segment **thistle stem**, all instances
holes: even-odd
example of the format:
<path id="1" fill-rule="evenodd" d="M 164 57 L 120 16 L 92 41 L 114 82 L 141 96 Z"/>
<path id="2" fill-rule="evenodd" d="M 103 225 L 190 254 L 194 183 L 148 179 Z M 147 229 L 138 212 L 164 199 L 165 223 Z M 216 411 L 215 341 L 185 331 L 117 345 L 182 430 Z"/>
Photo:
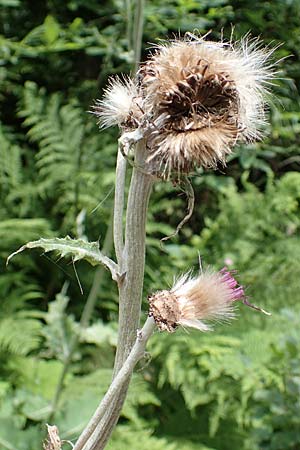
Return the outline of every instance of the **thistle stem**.
<path id="1" fill-rule="evenodd" d="M 123 241 L 123 221 L 124 201 L 125 191 L 126 169 L 127 163 L 119 147 L 118 152 L 116 168 L 115 196 L 114 205 L 114 244 L 118 265 L 118 270 L 121 275 L 122 273 L 122 264 L 124 244 Z"/>
<path id="2" fill-rule="evenodd" d="M 153 182 L 153 177 L 144 171 L 140 171 L 138 167 L 144 167 L 147 153 L 146 148 L 145 141 L 141 140 L 136 146 L 135 159 L 136 166 L 133 171 L 127 202 L 125 238 L 125 245 L 123 255 L 123 263 L 122 270 L 124 277 L 119 283 L 119 330 L 117 350 L 114 368 L 114 378 L 115 378 L 125 362 L 131 350 L 136 338 L 136 332 L 139 326 L 144 275 L 145 255 L 146 216 L 148 204 Z M 92 432 L 93 434 L 89 442 L 85 445 L 85 450 L 102 450 L 105 446 L 108 439 L 119 417 L 126 395 L 130 380 L 130 374 L 124 380 L 120 389 L 115 397 L 111 399 L 110 403 L 106 409 L 105 413 L 98 421 Z"/>
<path id="3" fill-rule="evenodd" d="M 120 278 L 118 282 L 119 292 L 119 330 L 117 350 L 115 361 L 113 377 L 117 377 L 134 343 L 136 331 L 139 325 L 145 262 L 145 237 L 146 215 L 153 181 L 153 177 L 135 167 L 133 171 L 127 203 L 125 238 L 125 246 L 123 246 L 123 218 L 126 164 L 122 159 L 121 151 L 119 149 L 116 170 L 116 182 L 114 216 L 114 239 L 115 251 L 120 275 L 124 274 L 124 278 Z M 97 419 L 97 423 L 93 430 L 88 432 L 91 437 L 84 450 L 103 450 L 118 420 L 127 392 L 133 368 L 123 382 L 120 389 L 111 399 L 104 414 Z M 134 72 L 137 70 L 141 55 L 145 0 L 136 0 L 133 35 L 131 40 L 131 21 L 127 25 L 127 36 L 129 51 L 133 46 L 134 58 Z M 146 143 L 142 141 L 136 145 L 135 160 L 136 166 L 144 167 L 146 158 Z M 131 0 L 126 0 L 127 18 L 131 17 Z"/>
<path id="4" fill-rule="evenodd" d="M 126 274 L 122 284 L 119 287 L 119 296 L 120 300 L 119 309 L 119 332 L 117 350 L 114 368 L 114 377 L 118 373 L 127 357 L 134 342 L 136 331 L 139 325 L 144 274 L 145 256 L 145 237 L 146 215 L 148 207 L 148 203 L 153 183 L 153 177 L 146 174 L 147 172 L 134 168 L 128 198 L 126 218 L 125 243 L 124 254 L 124 265 L 123 269 Z M 85 450 L 102 450 L 105 446 L 109 438 L 111 433 L 117 422 L 126 396 L 130 380 L 130 376 L 124 383 L 119 393 L 118 397 L 114 399 L 100 423 L 95 431 L 93 438 L 93 446 Z M 135 162 L 137 167 L 145 165 L 146 153 L 145 141 L 142 141 L 137 144 Z"/>
<path id="5" fill-rule="evenodd" d="M 144 274 L 145 256 L 146 217 L 149 199 L 153 182 L 153 177 L 142 172 L 136 167 L 133 171 L 128 197 L 126 217 L 124 260 L 123 272 L 126 274 L 123 280 L 119 285 L 120 306 L 119 317 L 119 333 L 117 350 L 114 369 L 114 375 L 119 371 L 127 357 L 132 347 L 139 324 Z M 135 161 L 137 166 L 145 166 L 146 152 L 145 142 L 142 140 L 136 145 L 136 156 Z"/>
<path id="6" fill-rule="evenodd" d="M 155 328 L 155 323 L 153 317 L 148 317 L 142 329 L 137 332 L 136 339 L 131 351 L 128 356 L 122 367 L 112 382 L 109 388 L 98 407 L 85 430 L 82 434 L 74 447 L 74 450 L 82 450 L 90 437 L 92 436 L 87 448 L 95 448 L 95 437 L 91 435 L 97 427 L 99 422 L 113 401 L 119 394 L 124 384 L 127 385 L 135 366 L 139 360 L 143 357 L 147 342 Z"/>

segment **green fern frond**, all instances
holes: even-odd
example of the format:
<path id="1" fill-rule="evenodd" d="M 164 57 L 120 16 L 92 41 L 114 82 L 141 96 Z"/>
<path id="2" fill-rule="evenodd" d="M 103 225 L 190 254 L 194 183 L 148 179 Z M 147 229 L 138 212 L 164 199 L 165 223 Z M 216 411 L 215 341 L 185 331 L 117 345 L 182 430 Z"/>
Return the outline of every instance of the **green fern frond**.
<path id="1" fill-rule="evenodd" d="M 0 221 L 0 240 L 2 243 L 2 249 L 10 249 L 20 243 L 28 240 L 29 241 L 36 238 L 42 236 L 40 235 L 50 236 L 52 233 L 50 229 L 49 222 L 45 219 L 41 218 L 23 219 L 18 219 L 9 219 Z"/>
<path id="2" fill-rule="evenodd" d="M 99 175 L 109 152 L 113 156 L 115 149 L 111 145 L 106 148 L 102 158 L 96 157 L 99 144 L 95 138 L 95 134 L 89 123 L 91 119 L 87 113 L 74 101 L 65 104 L 61 95 L 56 93 L 48 96 L 32 82 L 26 82 L 23 98 L 19 106 L 19 115 L 23 120 L 23 126 L 27 128 L 27 135 L 29 139 L 38 149 L 35 156 L 35 167 L 38 172 L 38 177 L 36 185 L 36 189 L 40 196 L 46 197 L 52 200 L 54 214 L 64 214 L 65 220 L 69 225 L 68 232 L 73 227 L 77 215 L 83 208 L 93 211 L 101 199 L 97 195 L 108 176 L 107 169 L 99 181 Z M 113 184 L 114 179 L 110 176 L 109 185 Z"/>
<path id="3" fill-rule="evenodd" d="M 0 351 L 7 352 L 17 355 L 26 355 L 31 351 L 39 347 L 41 339 L 41 322 L 36 319 L 25 318 L 22 314 L 18 313 L 11 317 L 7 317 L 0 321 Z"/>
<path id="4" fill-rule="evenodd" d="M 25 85 L 25 92 L 22 105 L 19 111 L 19 115 L 24 118 L 24 126 L 29 127 L 28 134 L 29 139 L 38 145 L 39 151 L 36 156 L 37 160 L 37 165 L 41 179 L 47 182 L 44 188 L 51 189 L 61 182 L 60 189 L 63 190 L 76 180 L 81 150 L 81 143 L 84 135 L 85 123 L 83 119 L 83 111 L 74 103 L 62 105 L 60 94 L 53 94 L 50 99 L 46 99 L 44 92 L 39 90 L 32 82 Z M 32 106 L 32 101 L 37 105 L 33 110 Z"/>
<path id="5" fill-rule="evenodd" d="M 0 158 L 1 162 L 0 169 L 0 178 L 1 188 L 6 192 L 10 189 L 16 186 L 21 182 L 22 178 L 22 174 L 21 149 L 18 145 L 12 143 L 9 134 L 9 132 L 5 131 L 4 127 L 0 122 Z"/>
<path id="6" fill-rule="evenodd" d="M 126 450 L 130 449 L 135 450 L 139 449 L 148 450 L 178 450 L 184 448 L 180 445 L 176 445 L 176 442 L 173 443 L 164 438 L 159 438 L 152 435 L 151 430 L 147 429 L 136 429 L 132 427 L 126 426 L 118 426 L 115 432 L 112 439 L 108 444 L 107 449 L 110 450 Z M 196 450 L 210 450 L 207 448 L 199 445 Z M 189 448 L 191 450 L 191 447 L 185 447 L 186 450 Z"/>

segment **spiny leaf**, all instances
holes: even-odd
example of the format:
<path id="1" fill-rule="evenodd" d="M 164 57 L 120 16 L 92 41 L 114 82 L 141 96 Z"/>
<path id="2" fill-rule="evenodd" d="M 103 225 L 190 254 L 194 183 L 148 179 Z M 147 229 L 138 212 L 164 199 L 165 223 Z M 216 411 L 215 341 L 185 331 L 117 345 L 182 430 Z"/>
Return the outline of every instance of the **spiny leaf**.
<path id="1" fill-rule="evenodd" d="M 67 235 L 65 238 L 56 238 L 46 239 L 42 238 L 36 241 L 29 242 L 10 255 L 7 260 L 7 264 L 12 257 L 28 248 L 43 248 L 45 252 L 55 251 L 62 257 L 72 257 L 73 261 L 75 262 L 79 260 L 84 259 L 94 266 L 101 264 L 105 265 L 111 272 L 113 278 L 117 276 L 117 264 L 109 258 L 102 254 L 99 248 L 98 242 L 90 242 L 80 239 L 73 239 Z"/>

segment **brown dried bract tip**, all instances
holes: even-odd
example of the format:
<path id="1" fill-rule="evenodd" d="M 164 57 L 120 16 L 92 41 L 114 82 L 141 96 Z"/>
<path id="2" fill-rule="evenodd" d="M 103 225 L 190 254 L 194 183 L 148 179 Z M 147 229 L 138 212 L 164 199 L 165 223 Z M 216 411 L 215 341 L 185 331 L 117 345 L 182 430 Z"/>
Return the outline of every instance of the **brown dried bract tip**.
<path id="1" fill-rule="evenodd" d="M 180 318 L 180 312 L 177 299 L 170 291 L 164 290 L 165 291 L 160 291 L 154 294 L 148 298 L 149 302 L 149 316 L 153 317 L 158 327 L 162 331 L 166 331 L 171 332 L 175 331 L 178 325 Z"/>
<path id="2" fill-rule="evenodd" d="M 43 444 L 43 449 L 46 450 L 61 450 L 62 441 L 61 440 L 58 433 L 59 433 L 58 430 L 57 426 L 53 425 L 53 426 L 47 424 L 47 437 L 44 443 Z"/>

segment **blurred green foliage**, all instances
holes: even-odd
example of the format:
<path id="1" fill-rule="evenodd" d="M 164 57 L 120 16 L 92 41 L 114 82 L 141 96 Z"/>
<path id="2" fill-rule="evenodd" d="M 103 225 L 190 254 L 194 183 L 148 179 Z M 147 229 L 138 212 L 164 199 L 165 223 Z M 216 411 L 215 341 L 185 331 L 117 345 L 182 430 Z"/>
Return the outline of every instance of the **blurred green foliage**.
<path id="1" fill-rule="evenodd" d="M 146 1 L 143 46 L 143 57 L 148 53 L 149 45 L 174 34 L 197 31 L 203 34 L 211 30 L 211 38 L 237 38 L 250 31 L 272 47 L 280 44 L 273 57 L 281 59 L 279 79 L 272 88 L 275 96 L 269 112 L 270 122 L 263 142 L 239 147 L 220 171 L 199 171 L 192 179 L 196 197 L 196 207 L 192 218 L 177 237 L 161 245 L 160 239 L 172 232 L 185 214 L 187 202 L 179 187 L 168 183 L 156 183 L 151 201 L 148 224 L 145 296 L 153 290 L 170 286 L 175 276 L 191 267 L 197 267 L 200 253 L 204 267 L 209 264 L 219 268 L 226 264 L 239 270 L 240 279 L 252 301 L 273 312 L 269 318 L 240 305 L 240 318 L 232 326 L 216 325 L 216 332 L 205 335 L 183 330 L 171 336 L 158 332 L 150 342 L 151 363 L 144 362 L 134 378 L 120 423 L 108 447 L 112 450 L 149 450 L 297 450 L 300 445 L 299 421 L 300 413 L 299 325 L 300 253 L 299 95 L 297 90 L 300 80 L 300 4 L 298 0 L 166 0 Z M 109 74 L 129 73 L 133 64 L 133 55 L 127 41 L 129 24 L 125 1 L 70 0 L 66 2 L 58 1 L 0 0 L 0 159 L 1 316 L 0 322 L 0 449 L 29 450 L 41 447 L 46 422 L 51 416 L 63 439 L 76 439 L 109 384 L 117 331 L 117 292 L 107 271 L 101 275 L 95 309 L 88 328 L 80 328 L 80 315 L 100 274 L 83 261 L 74 265 L 34 251 L 17 256 L 6 269 L 5 258 L 29 240 L 66 236 L 108 243 L 107 252 L 112 252 L 109 242 L 113 193 L 117 129 L 99 133 L 94 119 L 87 113 L 94 99 L 100 96 Z M 63 368 L 69 357 L 74 337 L 80 341 L 71 358 L 69 369 L 54 417 L 51 410 Z"/>

